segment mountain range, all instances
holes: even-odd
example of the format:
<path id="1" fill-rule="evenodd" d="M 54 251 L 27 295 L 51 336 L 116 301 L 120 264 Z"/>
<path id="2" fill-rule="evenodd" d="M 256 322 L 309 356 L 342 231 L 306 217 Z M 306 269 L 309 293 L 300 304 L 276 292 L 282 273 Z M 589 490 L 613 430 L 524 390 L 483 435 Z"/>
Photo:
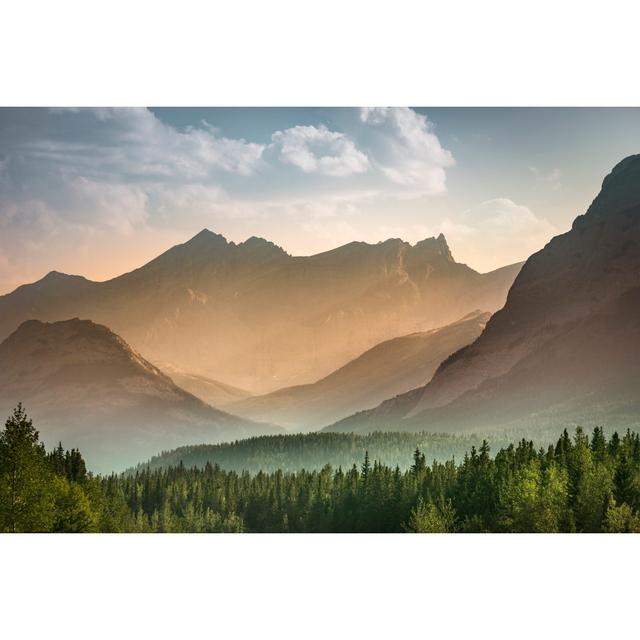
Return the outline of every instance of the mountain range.
<path id="1" fill-rule="evenodd" d="M 120 337 L 105 327 L 86 320 L 73 319 L 51 323 L 34 320 L 26 321 L 0 344 L 0 411 L 7 416 L 20 400 L 41 431 L 42 438 L 50 447 L 61 441 L 68 447 L 79 447 L 93 470 L 106 472 L 127 466 L 161 451 L 180 445 L 231 441 L 252 436 L 286 433 L 280 427 L 253 422 L 215 409 L 178 386 L 170 378 L 135 351 Z"/>
<path id="2" fill-rule="evenodd" d="M 494 314 L 477 340 L 445 360 L 428 383 L 332 425 L 327 430 L 368 432 L 374 429 L 427 430 L 536 430 L 581 424 L 586 427 L 601 423 L 613 428 L 638 425 L 640 413 L 640 203 L 640 154 L 622 160 L 603 181 L 602 189 L 584 215 L 575 219 L 570 231 L 556 237 L 526 261 L 509 292 L 504 308 Z"/>
<path id="3" fill-rule="evenodd" d="M 80 316 L 109 327 L 152 362 L 166 363 L 181 371 L 194 373 L 252 393 L 265 393 L 283 387 L 316 382 L 382 341 L 448 324 L 479 308 L 491 312 L 500 308 L 521 265 L 515 264 L 483 275 L 454 260 L 444 237 L 429 238 L 413 245 L 395 238 L 374 245 L 356 241 L 324 253 L 306 257 L 292 256 L 269 241 L 254 237 L 237 244 L 205 229 L 190 240 L 172 248 L 136 270 L 104 282 L 92 282 L 82 277 L 52 272 L 37 282 L 23 286 L 0 298 L 0 340 L 9 335 L 25 320 L 58 321 Z"/>
<path id="4" fill-rule="evenodd" d="M 411 334 L 382 342 L 317 382 L 310 384 L 281 389 L 266 395 L 247 397 L 229 404 L 225 407 L 234 413 L 250 418 L 273 422 L 298 431 L 314 430 L 354 412 L 374 406 L 389 396 L 401 393 L 429 381 L 440 363 L 452 353 L 474 341 L 482 331 L 491 314 L 487 312 L 475 311 L 458 321 L 440 328 Z"/>

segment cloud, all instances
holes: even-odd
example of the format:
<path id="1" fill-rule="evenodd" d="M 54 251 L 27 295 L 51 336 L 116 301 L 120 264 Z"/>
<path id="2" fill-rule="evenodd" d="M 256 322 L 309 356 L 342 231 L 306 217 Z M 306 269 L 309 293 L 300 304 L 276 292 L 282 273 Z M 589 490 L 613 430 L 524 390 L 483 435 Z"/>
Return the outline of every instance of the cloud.
<path id="1" fill-rule="evenodd" d="M 508 198 L 496 198 L 484 202 L 463 212 L 456 220 L 446 219 L 440 225 L 439 229 L 448 239 L 454 255 L 459 261 L 471 263 L 481 270 L 489 270 L 524 260 L 544 246 L 559 230 L 546 220 L 538 217 L 526 206 L 517 204 Z"/>
<path id="2" fill-rule="evenodd" d="M 366 155 L 359 150 L 351 139 L 340 132 L 331 131 L 322 125 L 318 127 L 312 126 L 298 126 L 275 132 L 272 136 L 272 144 L 278 151 L 280 160 L 285 163 L 291 164 L 297 167 L 305 173 L 320 173 L 325 175 L 342 177 L 365 172 L 369 169 L 369 161 Z"/>
<path id="3" fill-rule="evenodd" d="M 79 176 L 69 183 L 69 193 L 76 211 L 81 211 L 91 208 L 94 224 L 98 221 L 104 226 L 112 229 L 122 234 L 129 234 L 137 227 L 145 223 L 149 216 L 147 207 L 148 195 L 142 188 L 123 184 L 99 182 Z"/>
<path id="4" fill-rule="evenodd" d="M 64 223 L 92 228 L 107 228 L 121 234 L 129 234 L 155 217 L 184 213 L 184 207 L 167 212 L 171 204 L 187 199 L 192 206 L 206 205 L 213 198 L 220 198 L 221 190 L 216 184 L 223 174 L 251 176 L 260 165 L 265 145 L 225 137 L 204 121 L 199 128 L 191 127 L 180 130 L 161 121 L 149 109 L 38 109 L 34 110 L 7 110 L 0 121 L 0 224 L 6 228 L 30 221 L 34 233 L 44 230 L 45 220 L 56 219 L 60 225 Z"/>
<path id="5" fill-rule="evenodd" d="M 190 179 L 204 178 L 218 170 L 250 176 L 259 164 L 265 145 L 251 143 L 241 139 L 232 139 L 219 135 L 219 131 L 204 121 L 199 128 L 191 127 L 180 130 L 161 121 L 147 108 L 114 108 L 110 109 L 56 110 L 51 118 L 41 121 L 41 131 L 35 130 L 28 139 L 14 151 L 36 161 L 60 162 L 65 167 L 100 175 L 108 174 L 126 177 L 156 177 Z"/>
<path id="6" fill-rule="evenodd" d="M 446 192 L 446 169 L 454 166 L 455 161 L 451 152 L 443 148 L 428 118 L 409 108 L 378 108 L 364 108 L 360 110 L 360 120 L 369 126 L 377 134 L 373 143 L 375 163 L 389 180 L 411 192 L 421 195 L 434 195 Z"/>
<path id="7" fill-rule="evenodd" d="M 241 183 L 261 169 L 264 145 L 226 137 L 206 122 L 181 129 L 168 125 L 147 109 L 6 109 L 0 115 L 0 288 L 14 286 L 20 272 L 24 280 L 39 276 L 53 267 L 62 269 L 86 249 L 87 259 L 91 261 L 91 249 L 98 251 L 97 243 L 113 248 L 115 261 L 125 239 L 129 242 L 136 232 L 148 233 L 151 225 L 157 229 L 180 226 L 182 220 L 199 215 L 204 217 L 226 198 L 218 183 L 226 176 Z"/>

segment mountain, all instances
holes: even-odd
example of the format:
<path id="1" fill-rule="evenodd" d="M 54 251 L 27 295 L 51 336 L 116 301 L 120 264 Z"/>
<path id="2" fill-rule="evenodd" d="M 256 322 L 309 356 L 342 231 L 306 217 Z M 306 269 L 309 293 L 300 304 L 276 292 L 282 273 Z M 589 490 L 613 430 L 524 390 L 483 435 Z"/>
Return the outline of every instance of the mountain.
<path id="1" fill-rule="evenodd" d="M 384 402 L 373 410 L 353 416 L 329 427 L 329 430 L 365 431 L 391 425 L 399 429 L 459 430 L 492 428 L 526 430 L 561 427 L 578 423 L 588 427 L 599 423 L 612 427 L 637 426 L 640 422 L 640 233 L 640 154 L 622 160 L 603 181 L 602 189 L 585 214 L 575 220 L 570 231 L 555 238 L 526 261 L 509 292 L 504 308 L 493 315 L 479 339 L 444 362 L 429 384 Z"/>
<path id="2" fill-rule="evenodd" d="M 36 320 L 27 321 L 0 344 L 0 411 L 6 416 L 20 400 L 38 426 L 44 441 L 50 446 L 61 440 L 67 448 L 80 447 L 92 470 L 105 471 L 125 467 L 160 451 L 188 443 L 212 443 L 264 434 L 284 433 L 281 428 L 249 421 L 215 409 L 179 387 L 167 376 L 137 353 L 121 338 L 106 327 L 84 320 L 75 319 L 47 324 Z"/>
<path id="3" fill-rule="evenodd" d="M 252 393 L 243 389 L 237 388 L 220 381 L 212 379 L 206 376 L 196 373 L 185 371 L 170 363 L 157 363 L 159 367 L 163 372 L 167 373 L 176 384 L 182 388 L 208 403 L 219 408 L 244 399 L 252 397 Z"/>
<path id="4" fill-rule="evenodd" d="M 138 269 L 105 282 L 91 282 L 81 277 L 52 273 L 34 284 L 25 285 L 0 298 L 0 340 L 26 320 L 58 321 L 80 316 L 108 326 L 153 362 L 171 362 L 184 371 L 195 371 L 237 387 L 262 393 L 287 386 L 314 382 L 384 340 L 448 324 L 476 309 L 494 311 L 503 305 L 507 291 L 521 265 L 512 265 L 483 275 L 454 260 L 443 235 L 412 244 L 394 238 L 373 245 L 358 241 L 309 257 L 293 257 L 269 241 L 255 237 L 238 244 L 226 240 L 223 236 L 204 230 L 187 242 L 172 248 Z"/>
<path id="5" fill-rule="evenodd" d="M 354 360 L 315 383 L 282 389 L 266 395 L 252 397 L 230 404 L 229 410 L 246 417 L 275 423 L 297 430 L 308 431 L 320 427 L 359 410 L 374 406 L 389 396 L 400 393 L 429 381 L 439 364 L 448 356 L 462 347 L 471 343 L 480 335 L 491 314 L 485 312 L 475 311 L 459 321 L 441 328 L 411 334 L 386 341 L 370 349 Z"/>

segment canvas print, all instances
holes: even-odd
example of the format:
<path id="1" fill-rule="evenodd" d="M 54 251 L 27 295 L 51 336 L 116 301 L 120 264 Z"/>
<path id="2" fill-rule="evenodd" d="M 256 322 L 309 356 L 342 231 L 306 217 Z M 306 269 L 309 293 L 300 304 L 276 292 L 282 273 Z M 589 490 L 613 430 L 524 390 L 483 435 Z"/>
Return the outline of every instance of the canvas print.
<path id="1" fill-rule="evenodd" d="M 0 109 L 0 500 L 0 532 L 235 533 L 393 533 L 640 532 L 640 110 L 631 108 L 6 108 Z"/>

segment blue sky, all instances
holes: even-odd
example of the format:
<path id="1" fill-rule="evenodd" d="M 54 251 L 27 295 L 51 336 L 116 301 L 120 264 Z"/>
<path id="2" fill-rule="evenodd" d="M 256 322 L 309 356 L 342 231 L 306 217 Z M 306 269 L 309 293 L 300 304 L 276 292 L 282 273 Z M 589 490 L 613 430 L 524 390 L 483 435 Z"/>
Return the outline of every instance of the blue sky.
<path id="1" fill-rule="evenodd" d="M 525 258 L 555 235 L 568 229 L 574 217 L 584 211 L 597 192 L 604 176 L 621 158 L 640 151 L 640 109 L 580 109 L 401 108 L 94 109 L 0 109 L 0 293 L 37 278 L 54 269 L 101 280 L 133 268 L 206 227 L 238 242 L 254 235 L 269 238 L 293 254 L 313 254 L 355 240 L 374 242 L 397 236 L 411 242 L 444 232 L 455 258 L 483 272 Z"/>

